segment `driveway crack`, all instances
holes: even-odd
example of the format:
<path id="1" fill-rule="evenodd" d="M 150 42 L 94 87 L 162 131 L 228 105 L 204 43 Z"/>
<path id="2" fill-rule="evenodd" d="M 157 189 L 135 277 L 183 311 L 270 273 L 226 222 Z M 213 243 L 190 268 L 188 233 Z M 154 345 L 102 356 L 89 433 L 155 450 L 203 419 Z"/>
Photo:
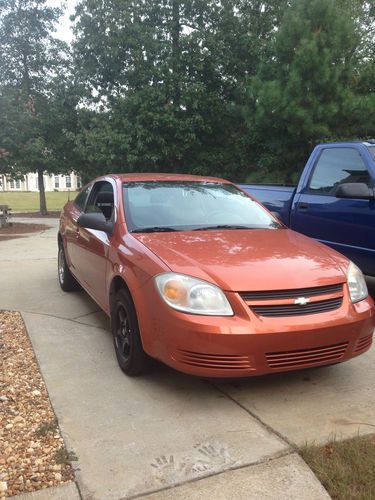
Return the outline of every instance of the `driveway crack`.
<path id="1" fill-rule="evenodd" d="M 269 432 L 274 434 L 291 448 L 291 450 L 298 453 L 298 449 L 296 445 L 290 441 L 287 437 L 272 427 L 264 421 L 258 416 L 237 400 L 213 381 L 208 381 L 209 384 L 217 390 L 246 412 L 252 417 L 264 428 Z"/>
<path id="2" fill-rule="evenodd" d="M 102 311 L 101 309 L 96 309 L 98 310 L 95 310 L 91 312 L 81 315 L 78 316 L 70 319 L 73 321 L 74 321 L 78 319 L 90 316 L 90 315 L 98 313 Z"/>
<path id="3" fill-rule="evenodd" d="M 22 309 L 21 314 L 25 313 L 28 314 L 38 315 L 63 320 L 71 322 L 88 327 L 92 328 L 101 329 L 99 330 L 109 331 L 108 329 L 100 326 L 92 325 L 82 322 L 78 321 L 75 319 L 68 318 L 55 315 L 51 314 L 32 311 L 23 310 Z"/>

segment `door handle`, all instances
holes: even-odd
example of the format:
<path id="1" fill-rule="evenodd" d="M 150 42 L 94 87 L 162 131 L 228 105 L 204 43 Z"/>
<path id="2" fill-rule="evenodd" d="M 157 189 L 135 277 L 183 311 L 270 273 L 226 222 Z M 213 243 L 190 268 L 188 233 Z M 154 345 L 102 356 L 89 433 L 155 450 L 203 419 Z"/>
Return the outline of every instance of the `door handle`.
<path id="1" fill-rule="evenodd" d="M 309 206 L 309 203 L 305 202 L 302 202 L 298 203 L 298 208 L 302 210 L 307 210 Z"/>

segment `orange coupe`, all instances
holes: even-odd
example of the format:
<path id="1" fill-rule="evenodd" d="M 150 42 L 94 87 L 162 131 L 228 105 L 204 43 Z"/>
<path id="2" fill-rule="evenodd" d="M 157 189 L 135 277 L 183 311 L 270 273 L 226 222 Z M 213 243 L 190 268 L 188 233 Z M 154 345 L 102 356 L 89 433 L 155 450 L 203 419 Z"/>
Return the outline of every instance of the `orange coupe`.
<path id="1" fill-rule="evenodd" d="M 67 203 L 62 212 L 58 237 L 58 277 L 62 290 L 69 291 L 81 285 L 110 317 L 116 354 L 120 366 L 127 375 L 138 375 L 148 367 L 150 358 L 155 358 L 180 371 L 201 376 L 234 377 L 258 375 L 337 363 L 361 354 L 370 348 L 375 322 L 375 311 L 361 271 L 345 257 L 324 245 L 286 228 L 261 205 L 230 182 L 216 178 L 161 174 L 106 175 L 87 184 L 73 201 Z"/>

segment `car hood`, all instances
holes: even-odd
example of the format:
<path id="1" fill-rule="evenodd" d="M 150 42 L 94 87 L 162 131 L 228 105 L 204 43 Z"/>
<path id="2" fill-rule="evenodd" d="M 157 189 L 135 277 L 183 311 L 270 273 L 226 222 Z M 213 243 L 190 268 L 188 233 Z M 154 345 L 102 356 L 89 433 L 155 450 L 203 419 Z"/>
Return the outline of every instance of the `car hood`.
<path id="1" fill-rule="evenodd" d="M 225 290 L 240 291 L 288 289 L 327 285 L 346 281 L 345 271 L 348 264 L 348 260 L 330 248 L 300 234 L 287 229 L 278 230 L 240 230 L 150 233 L 132 235 L 162 260 L 172 271 L 194 276 L 215 283 Z"/>

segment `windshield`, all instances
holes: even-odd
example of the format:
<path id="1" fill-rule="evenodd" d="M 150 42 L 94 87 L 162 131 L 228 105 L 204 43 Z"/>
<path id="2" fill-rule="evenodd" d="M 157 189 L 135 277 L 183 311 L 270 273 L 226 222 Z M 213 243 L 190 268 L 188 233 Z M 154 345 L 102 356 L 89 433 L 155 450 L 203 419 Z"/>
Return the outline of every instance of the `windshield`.
<path id="1" fill-rule="evenodd" d="M 223 229 L 274 229 L 282 227 L 269 214 L 265 209 L 233 185 L 229 184 L 197 181 L 146 181 L 124 183 L 124 195 L 125 217 L 129 231 L 136 232 L 181 231 Z"/>

